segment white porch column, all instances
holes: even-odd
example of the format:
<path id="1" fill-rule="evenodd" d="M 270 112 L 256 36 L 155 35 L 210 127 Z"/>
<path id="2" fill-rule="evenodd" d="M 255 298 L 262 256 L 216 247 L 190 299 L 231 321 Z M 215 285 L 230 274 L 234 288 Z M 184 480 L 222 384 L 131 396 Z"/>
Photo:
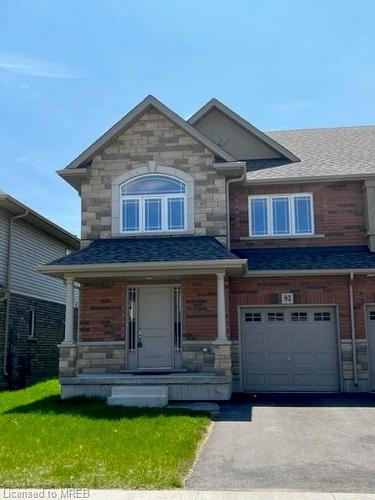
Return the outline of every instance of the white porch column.
<path id="1" fill-rule="evenodd" d="M 217 279 L 217 341 L 227 341 L 226 328 L 226 322 L 225 299 L 225 287 L 224 283 L 225 273 L 216 273 Z"/>
<path id="2" fill-rule="evenodd" d="M 65 334 L 64 343 L 74 343 L 74 279 L 70 277 L 65 278 L 66 290 L 66 301 L 65 324 Z"/>

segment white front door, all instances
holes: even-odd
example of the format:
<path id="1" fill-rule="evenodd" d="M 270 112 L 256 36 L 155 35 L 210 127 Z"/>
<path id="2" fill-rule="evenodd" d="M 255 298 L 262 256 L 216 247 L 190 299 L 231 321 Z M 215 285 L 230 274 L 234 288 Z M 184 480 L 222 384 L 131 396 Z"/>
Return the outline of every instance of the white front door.
<path id="1" fill-rule="evenodd" d="M 173 289 L 170 287 L 147 287 L 139 287 L 138 298 L 138 337 L 137 341 L 138 361 L 138 368 L 143 369 L 155 369 L 166 368 L 168 369 L 173 367 L 172 358 L 173 347 L 172 338 L 172 307 Z"/>

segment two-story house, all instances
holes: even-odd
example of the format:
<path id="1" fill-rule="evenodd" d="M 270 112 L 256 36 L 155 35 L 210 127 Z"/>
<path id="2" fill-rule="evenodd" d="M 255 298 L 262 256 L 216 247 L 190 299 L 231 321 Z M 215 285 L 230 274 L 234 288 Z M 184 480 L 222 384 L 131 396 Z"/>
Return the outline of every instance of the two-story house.
<path id="1" fill-rule="evenodd" d="M 60 372 L 63 398 L 78 395 L 108 396 L 121 393 L 121 387 L 166 386 L 169 400 L 227 399 L 233 391 L 281 391 L 310 392 L 372 391 L 375 386 L 375 127 L 359 127 L 263 132 L 214 99 L 186 121 L 150 95 L 58 174 L 78 190 L 82 199 L 82 249 L 40 268 L 43 272 L 65 279 L 67 299 L 66 336 L 60 348 Z M 74 281 L 81 284 L 80 328 L 77 339 L 73 336 L 72 303 Z"/>
<path id="2" fill-rule="evenodd" d="M 69 252 L 80 249 L 80 240 L 71 234 L 7 194 L 0 191 L 0 387 L 16 387 L 35 380 L 56 375 L 58 371 L 58 345 L 64 338 L 65 304 L 65 287 L 60 279 L 40 274 L 36 269 L 42 264 L 49 260 L 65 256 Z"/>

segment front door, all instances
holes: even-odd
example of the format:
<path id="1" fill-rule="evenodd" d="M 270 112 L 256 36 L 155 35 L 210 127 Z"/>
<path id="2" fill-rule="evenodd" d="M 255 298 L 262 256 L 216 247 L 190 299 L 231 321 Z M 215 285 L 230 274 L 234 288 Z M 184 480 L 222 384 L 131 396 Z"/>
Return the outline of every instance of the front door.
<path id="1" fill-rule="evenodd" d="M 137 344 L 138 356 L 138 368 L 143 369 L 151 369 L 172 368 L 172 291 L 173 289 L 169 287 L 140 287 L 138 294 L 138 340 Z"/>

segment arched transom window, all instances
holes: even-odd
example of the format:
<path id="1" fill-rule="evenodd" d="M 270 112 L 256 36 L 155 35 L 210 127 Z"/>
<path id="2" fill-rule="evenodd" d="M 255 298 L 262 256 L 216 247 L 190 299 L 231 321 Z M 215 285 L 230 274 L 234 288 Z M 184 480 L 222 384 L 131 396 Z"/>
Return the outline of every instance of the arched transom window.
<path id="1" fill-rule="evenodd" d="M 121 230 L 125 233 L 150 232 L 169 232 L 182 231 L 186 230 L 186 183 L 174 177 L 159 175 L 147 175 L 128 181 L 120 186 L 120 196 Z"/>

